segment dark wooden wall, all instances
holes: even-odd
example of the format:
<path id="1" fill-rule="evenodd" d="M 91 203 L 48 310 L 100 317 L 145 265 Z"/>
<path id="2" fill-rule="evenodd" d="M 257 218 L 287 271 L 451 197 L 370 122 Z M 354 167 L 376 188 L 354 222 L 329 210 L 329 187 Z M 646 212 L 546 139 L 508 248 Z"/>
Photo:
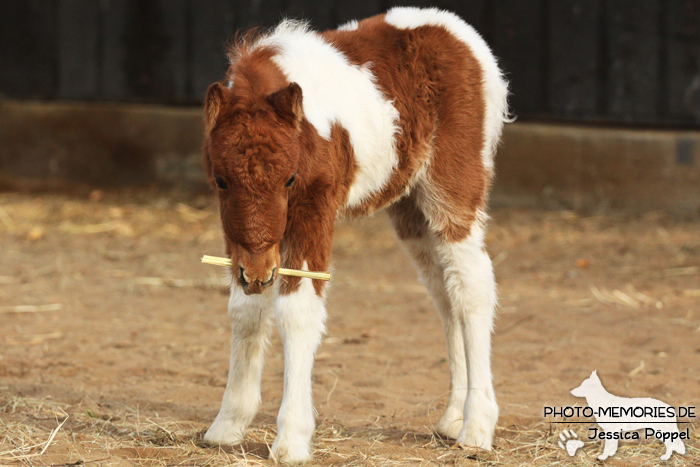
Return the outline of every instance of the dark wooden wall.
<path id="1" fill-rule="evenodd" d="M 513 109 L 520 119 L 549 119 L 577 122 L 700 127 L 700 0 L 437 0 L 433 2 L 374 0 L 355 1 L 271 0 L 9 0 L 0 2 L 0 95 L 22 99 L 61 99 L 183 104 L 199 104 L 208 84 L 221 78 L 226 68 L 223 47 L 238 29 L 256 25 L 273 26 L 284 15 L 309 19 L 318 30 L 333 27 L 348 20 L 373 15 L 396 4 L 438 7 L 455 11 L 482 33 L 493 48 L 511 83 Z"/>

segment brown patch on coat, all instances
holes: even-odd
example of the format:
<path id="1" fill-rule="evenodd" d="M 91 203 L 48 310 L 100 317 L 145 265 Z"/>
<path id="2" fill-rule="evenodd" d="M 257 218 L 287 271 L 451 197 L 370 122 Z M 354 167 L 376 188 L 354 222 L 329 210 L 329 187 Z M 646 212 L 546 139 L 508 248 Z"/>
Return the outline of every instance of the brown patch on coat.
<path id="1" fill-rule="evenodd" d="M 397 235 L 400 240 L 419 239 L 423 239 L 429 235 L 429 230 L 428 221 L 418 205 L 415 192 L 402 198 L 398 201 L 390 206 L 387 211 Z"/>
<path id="2" fill-rule="evenodd" d="M 330 267 L 332 242 L 334 223 L 339 207 L 346 198 L 354 168 L 354 155 L 347 130 L 335 123 L 331 128 L 330 142 L 318 138 L 324 145 L 325 150 L 319 153 L 318 157 L 308 159 L 308 165 L 300 166 L 300 173 L 305 174 L 306 184 L 290 197 L 287 224 L 282 247 L 282 261 L 286 268 L 301 269 L 305 260 L 310 271 L 328 271 Z M 297 277 L 283 277 L 280 289 L 282 295 L 297 291 L 301 279 Z M 316 292 L 320 297 L 326 282 L 318 280 L 312 280 Z M 312 127 L 306 120 L 304 124 Z"/>

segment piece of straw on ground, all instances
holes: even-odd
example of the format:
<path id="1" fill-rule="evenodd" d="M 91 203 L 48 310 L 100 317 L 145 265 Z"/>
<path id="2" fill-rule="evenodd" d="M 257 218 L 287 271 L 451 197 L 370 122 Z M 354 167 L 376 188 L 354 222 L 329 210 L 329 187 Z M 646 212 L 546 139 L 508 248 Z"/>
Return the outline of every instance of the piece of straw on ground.
<path id="1" fill-rule="evenodd" d="M 291 269 L 283 268 L 278 268 L 278 273 L 283 275 L 303 277 L 328 281 L 330 278 L 330 273 L 326 272 L 315 272 Z M 232 267 L 232 262 L 230 259 L 205 255 L 202 258 L 202 263 L 216 265 L 224 267 Z"/>
<path id="2" fill-rule="evenodd" d="M 60 311 L 62 308 L 62 304 L 58 303 L 42 305 L 27 305 L 5 306 L 0 307 L 0 313 L 36 313 L 43 312 Z"/>

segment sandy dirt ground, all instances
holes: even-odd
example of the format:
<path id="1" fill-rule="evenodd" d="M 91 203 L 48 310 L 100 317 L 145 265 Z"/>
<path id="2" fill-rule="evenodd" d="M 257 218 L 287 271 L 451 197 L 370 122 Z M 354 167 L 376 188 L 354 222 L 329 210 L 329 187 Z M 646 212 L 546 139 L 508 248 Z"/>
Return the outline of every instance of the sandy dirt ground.
<path id="1" fill-rule="evenodd" d="M 556 424 L 542 415 L 545 406 L 585 406 L 585 401 L 569 395 L 595 368 L 609 392 L 626 397 L 655 397 L 675 406 L 700 406 L 700 221 L 677 220 L 661 214 L 581 216 L 571 212 L 541 212 L 501 209 L 493 212 L 487 241 L 499 284 L 500 306 L 493 339 L 493 372 L 500 413 L 493 452 L 465 451 L 431 433 L 447 401 L 448 367 L 439 317 L 384 216 L 337 224 L 327 336 L 315 360 L 314 400 L 318 413 L 314 465 L 594 465 L 603 442 L 587 440 L 589 424 Z M 203 446 L 200 438 L 217 412 L 227 376 L 230 329 L 225 311 L 227 299 L 220 268 L 199 264 L 201 254 L 223 254 L 217 209 L 211 198 L 179 198 L 151 192 L 74 195 L 0 193 L 0 465 L 173 465 L 274 464 L 267 459 L 282 393 L 283 363 L 279 338 L 273 338 L 263 378 L 262 407 L 243 445 L 225 449 Z M 664 450 L 659 441 L 626 442 L 605 465 L 657 465 Z M 700 465 L 700 424 L 695 417 L 679 425 L 691 433 L 686 456 L 675 455 L 662 465 Z M 573 459 L 556 445 L 562 429 L 571 427 L 586 443 Z"/>

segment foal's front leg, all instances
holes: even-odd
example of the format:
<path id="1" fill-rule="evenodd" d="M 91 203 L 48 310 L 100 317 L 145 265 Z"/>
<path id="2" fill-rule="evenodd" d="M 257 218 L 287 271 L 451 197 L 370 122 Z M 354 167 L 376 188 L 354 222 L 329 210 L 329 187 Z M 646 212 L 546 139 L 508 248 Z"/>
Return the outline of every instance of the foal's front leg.
<path id="1" fill-rule="evenodd" d="M 241 287 L 235 281 L 232 286 L 228 309 L 232 327 L 232 343 L 230 365 L 227 384 L 219 413 L 204 437 L 204 441 L 214 444 L 230 445 L 242 442 L 247 428 L 258 411 L 260 404 L 260 385 L 264 359 L 264 352 L 267 344 L 271 322 L 271 305 L 270 294 L 254 295 L 245 295 Z"/>
<path id="2" fill-rule="evenodd" d="M 276 304 L 276 317 L 280 335 L 283 341 L 285 362 L 283 399 L 277 421 L 278 425 L 278 434 L 272 447 L 272 454 L 279 462 L 294 463 L 301 463 L 311 459 L 311 440 L 315 427 L 315 413 L 313 408 L 311 379 L 315 353 L 325 332 L 326 311 L 321 287 L 317 293 L 311 279 L 305 278 L 300 280 L 298 288 L 290 290 L 283 285 Z M 303 269 L 308 270 L 305 262 Z"/>

